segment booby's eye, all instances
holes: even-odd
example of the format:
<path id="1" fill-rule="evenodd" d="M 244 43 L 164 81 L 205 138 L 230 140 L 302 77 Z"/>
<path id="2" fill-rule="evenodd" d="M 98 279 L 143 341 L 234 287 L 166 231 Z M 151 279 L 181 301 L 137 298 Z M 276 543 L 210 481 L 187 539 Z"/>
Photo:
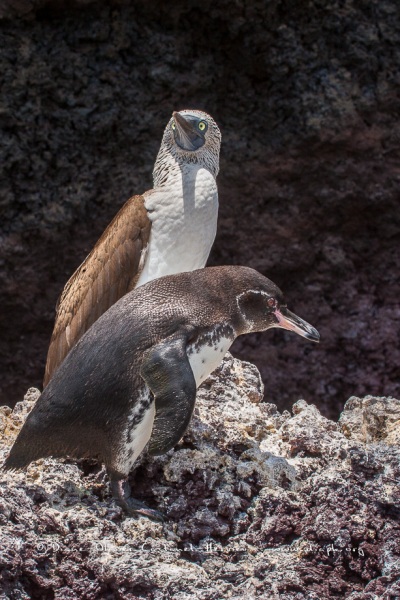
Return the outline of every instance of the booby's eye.
<path id="1" fill-rule="evenodd" d="M 267 302 L 268 307 L 271 308 L 276 308 L 277 305 L 277 301 L 273 298 L 269 298 Z"/>
<path id="2" fill-rule="evenodd" d="M 201 120 L 198 124 L 198 129 L 203 132 L 204 131 L 206 130 L 207 126 L 206 122 L 202 121 Z"/>
<path id="3" fill-rule="evenodd" d="M 173 121 L 171 126 L 174 131 L 176 129 L 176 125 L 174 121 Z"/>

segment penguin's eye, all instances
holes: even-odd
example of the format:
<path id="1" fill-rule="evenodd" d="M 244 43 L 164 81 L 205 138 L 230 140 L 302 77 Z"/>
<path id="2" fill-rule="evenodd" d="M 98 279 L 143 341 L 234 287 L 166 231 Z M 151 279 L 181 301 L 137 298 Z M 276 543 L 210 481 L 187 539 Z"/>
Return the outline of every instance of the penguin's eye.
<path id="1" fill-rule="evenodd" d="M 198 124 L 198 129 L 203 132 L 204 131 L 206 130 L 207 125 L 204 121 L 200 121 Z"/>
<path id="2" fill-rule="evenodd" d="M 176 129 L 176 125 L 174 121 L 173 121 L 171 126 L 174 131 Z"/>
<path id="3" fill-rule="evenodd" d="M 267 300 L 267 304 L 269 308 L 276 308 L 277 304 L 277 302 L 274 298 L 270 298 Z"/>

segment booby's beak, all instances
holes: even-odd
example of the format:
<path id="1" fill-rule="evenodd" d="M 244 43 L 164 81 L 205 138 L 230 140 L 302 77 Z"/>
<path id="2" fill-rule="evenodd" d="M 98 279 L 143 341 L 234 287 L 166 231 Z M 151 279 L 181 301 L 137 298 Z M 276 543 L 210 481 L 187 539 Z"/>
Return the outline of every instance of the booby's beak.
<path id="1" fill-rule="evenodd" d="M 205 144 L 205 138 L 198 130 L 195 123 L 186 118 L 178 112 L 174 110 L 173 117 L 175 122 L 174 135 L 176 143 L 184 150 L 191 151 L 195 151 Z"/>
<path id="2" fill-rule="evenodd" d="M 275 326 L 292 331 L 293 331 L 303 337 L 315 342 L 319 342 L 320 336 L 318 332 L 314 327 L 290 311 L 285 307 L 281 307 L 277 309 L 274 314 L 278 322 Z"/>

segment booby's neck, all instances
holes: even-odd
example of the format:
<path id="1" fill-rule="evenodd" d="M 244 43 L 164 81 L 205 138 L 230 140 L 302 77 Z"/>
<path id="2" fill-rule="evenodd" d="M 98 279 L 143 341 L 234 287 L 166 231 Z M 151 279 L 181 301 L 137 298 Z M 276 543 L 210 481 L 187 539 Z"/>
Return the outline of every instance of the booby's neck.
<path id="1" fill-rule="evenodd" d="M 191 164 L 186 164 L 180 165 L 176 162 L 173 166 L 166 170 L 166 172 L 158 171 L 156 175 L 153 171 L 153 190 L 165 192 L 170 189 L 179 190 L 190 182 L 193 187 L 196 178 L 196 174 L 201 167 L 199 165 Z"/>
<path id="2" fill-rule="evenodd" d="M 215 180 L 218 173 L 218 156 L 214 156 L 212 152 L 201 149 L 196 152 L 191 152 L 179 153 L 176 148 L 168 144 L 163 143 L 159 150 L 153 171 L 153 189 L 168 187 L 172 185 L 178 180 L 182 180 L 186 175 L 190 176 L 195 171 L 202 168 L 208 170 Z"/>
<path id="3" fill-rule="evenodd" d="M 161 184 L 145 194 L 145 205 L 151 221 L 151 234 L 143 268 L 137 284 L 139 286 L 151 280 L 162 276 L 199 269 L 205 266 L 216 233 L 218 209 L 218 196 L 216 182 L 212 174 L 199 165 L 185 165 L 176 169 Z"/>

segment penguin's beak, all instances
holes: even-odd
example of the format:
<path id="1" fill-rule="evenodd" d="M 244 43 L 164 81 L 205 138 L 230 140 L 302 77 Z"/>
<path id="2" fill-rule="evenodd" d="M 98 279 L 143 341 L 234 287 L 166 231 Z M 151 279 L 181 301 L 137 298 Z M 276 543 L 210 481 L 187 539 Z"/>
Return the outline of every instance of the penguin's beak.
<path id="1" fill-rule="evenodd" d="M 315 342 L 319 342 L 320 336 L 318 332 L 314 327 L 290 311 L 285 307 L 281 307 L 277 309 L 274 314 L 278 322 L 275 326 L 291 331 L 293 331 L 303 337 Z"/>
<path id="2" fill-rule="evenodd" d="M 173 116 L 175 123 L 174 135 L 176 143 L 184 150 L 189 151 L 194 151 L 204 145 L 205 139 L 196 128 L 194 123 L 192 123 L 178 112 L 174 111 Z"/>

